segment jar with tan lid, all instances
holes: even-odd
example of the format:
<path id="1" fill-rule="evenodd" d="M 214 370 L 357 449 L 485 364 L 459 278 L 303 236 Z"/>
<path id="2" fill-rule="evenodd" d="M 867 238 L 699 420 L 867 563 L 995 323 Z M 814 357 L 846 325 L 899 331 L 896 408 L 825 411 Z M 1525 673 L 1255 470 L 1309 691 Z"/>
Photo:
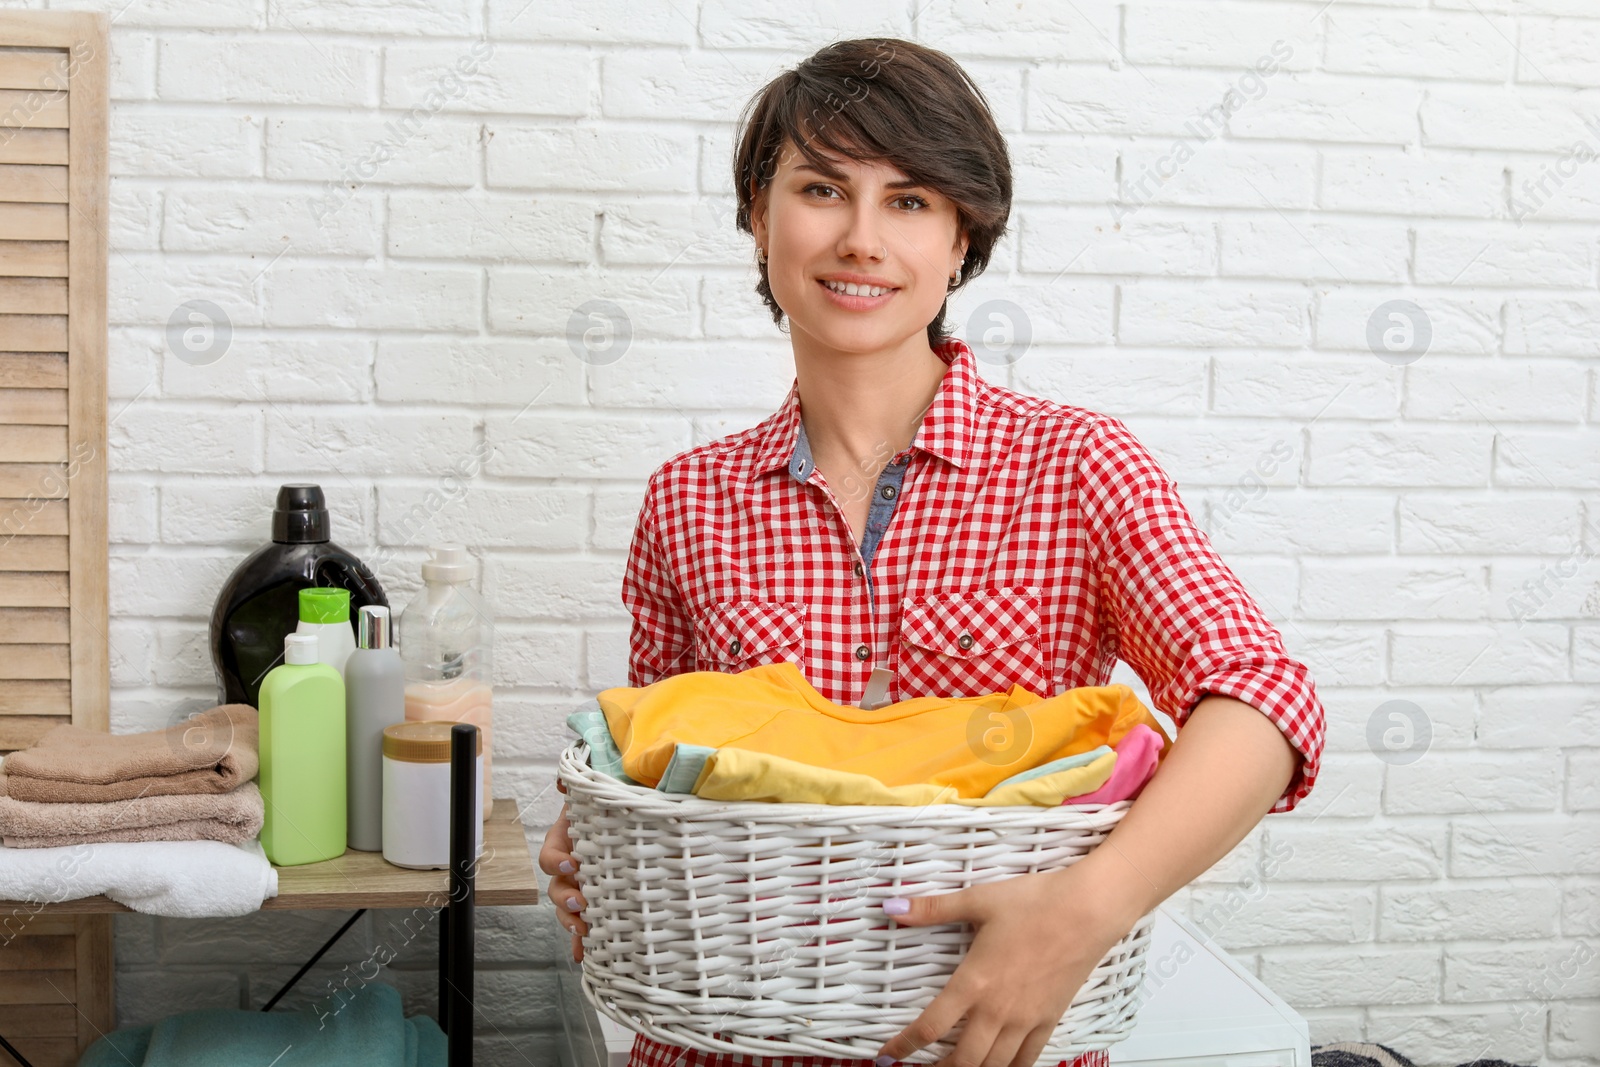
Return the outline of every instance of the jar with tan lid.
<path id="1" fill-rule="evenodd" d="M 446 869 L 450 863 L 450 769 L 451 731 L 457 722 L 431 720 L 395 723 L 384 728 L 382 744 L 383 813 L 382 826 L 382 853 L 386 861 L 401 867 L 420 869 Z M 483 734 L 479 731 L 476 766 L 474 857 L 482 856 L 482 794 Z"/>

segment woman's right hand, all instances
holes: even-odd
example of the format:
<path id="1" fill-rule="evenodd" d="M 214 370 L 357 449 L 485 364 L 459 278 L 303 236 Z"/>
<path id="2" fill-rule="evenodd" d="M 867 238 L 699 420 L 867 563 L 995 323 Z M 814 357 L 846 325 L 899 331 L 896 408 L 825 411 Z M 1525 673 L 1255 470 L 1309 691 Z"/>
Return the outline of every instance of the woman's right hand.
<path id="1" fill-rule="evenodd" d="M 551 899 L 555 904 L 558 922 L 572 933 L 572 957 L 575 963 L 582 960 L 582 936 L 587 933 L 588 928 L 580 913 L 586 903 L 579 889 L 575 878 L 579 860 L 572 854 L 572 844 L 568 830 L 568 806 L 564 805 L 560 816 L 548 831 L 538 859 L 540 869 L 551 876 L 548 892 Z M 566 788 L 558 779 L 556 787 L 565 794 Z"/>

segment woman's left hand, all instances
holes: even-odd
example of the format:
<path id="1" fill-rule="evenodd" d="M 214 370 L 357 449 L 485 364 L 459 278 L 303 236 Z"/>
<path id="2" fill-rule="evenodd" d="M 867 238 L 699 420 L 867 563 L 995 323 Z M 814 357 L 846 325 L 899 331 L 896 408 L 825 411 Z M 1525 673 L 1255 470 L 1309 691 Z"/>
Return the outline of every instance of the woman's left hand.
<path id="1" fill-rule="evenodd" d="M 939 1060 L 935 1067 L 1032 1067 L 1066 1010 L 1096 965 L 1137 919 L 1124 919 L 1129 901 L 1106 900 L 1106 888 L 1094 883 L 1091 868 L 1080 863 L 1060 870 L 1023 875 L 954 892 L 910 899 L 909 913 L 891 916 L 905 926 L 969 921 L 976 929 L 966 955 L 938 995 L 913 1022 L 881 1047 L 877 1063 L 886 1065 L 944 1037 L 965 1016 L 965 1027 L 952 1053 Z"/>

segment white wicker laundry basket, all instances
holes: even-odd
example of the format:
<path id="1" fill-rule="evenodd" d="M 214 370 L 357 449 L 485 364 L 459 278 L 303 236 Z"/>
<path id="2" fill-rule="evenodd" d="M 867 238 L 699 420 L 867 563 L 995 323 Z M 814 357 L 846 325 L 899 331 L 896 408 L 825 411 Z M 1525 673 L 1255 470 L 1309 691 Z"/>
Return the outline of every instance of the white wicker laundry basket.
<path id="1" fill-rule="evenodd" d="M 710 1051 L 765 1056 L 874 1057 L 882 1043 L 912 1022 L 943 988 L 973 940 L 969 923 L 894 928 L 879 903 L 889 896 L 939 893 L 1072 864 L 1102 840 L 1131 805 L 968 807 L 963 805 L 893 806 L 714 801 L 632 785 L 589 766 L 589 745 L 574 741 L 558 759 L 588 929 L 583 942 L 582 987 L 597 1011 L 658 1041 Z M 1046 1064 L 1114 1044 L 1131 1031 L 1154 912 L 1143 917 L 1097 965 L 1056 1028 L 1039 1061 Z M 932 1063 L 954 1050 L 947 1038 L 905 1057 L 907 1062 Z"/>

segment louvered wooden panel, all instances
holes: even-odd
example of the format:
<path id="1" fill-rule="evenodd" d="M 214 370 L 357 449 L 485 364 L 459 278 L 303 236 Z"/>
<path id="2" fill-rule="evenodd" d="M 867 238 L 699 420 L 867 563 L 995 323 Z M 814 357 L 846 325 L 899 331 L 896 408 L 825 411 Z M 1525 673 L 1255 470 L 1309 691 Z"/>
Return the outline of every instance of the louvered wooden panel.
<path id="1" fill-rule="evenodd" d="M 102 17 L 78 12 L 0 12 L 0 687 L 13 693 L 0 699 L 0 752 L 28 744 L 58 720 L 105 729 L 108 725 L 105 459 L 106 71 L 109 60 Z"/>
<path id="2" fill-rule="evenodd" d="M 108 16 L 100 13 L 0 11 L 0 753 L 24 746 L 66 721 L 104 730 L 109 724 L 106 420 L 106 304 Z M 0 918 L 0 1031 L 37 1067 L 72 1065 L 99 1033 L 113 1029 L 110 916 L 47 917 L 21 913 Z M 14 1062 L 0 1051 L 0 1067 Z"/>
<path id="3" fill-rule="evenodd" d="M 111 1019 L 111 917 L 107 915 L 34 917 L 10 916 L 0 937 L 4 966 L 0 968 L 0 1031 L 34 1067 L 72 1067 L 96 1035 L 85 1019 L 92 1019 L 109 1031 Z M 9 1067 L 17 1062 L 0 1050 L 0 1064 Z"/>

